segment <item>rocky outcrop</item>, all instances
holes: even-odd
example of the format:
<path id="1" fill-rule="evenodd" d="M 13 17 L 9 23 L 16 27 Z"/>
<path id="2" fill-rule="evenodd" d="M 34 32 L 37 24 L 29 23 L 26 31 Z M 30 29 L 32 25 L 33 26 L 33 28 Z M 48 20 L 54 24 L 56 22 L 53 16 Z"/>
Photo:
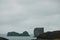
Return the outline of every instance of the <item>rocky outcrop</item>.
<path id="1" fill-rule="evenodd" d="M 30 36 L 28 32 L 26 31 L 25 31 L 22 33 L 13 32 L 9 32 L 8 31 L 7 36 Z"/>
<path id="2" fill-rule="evenodd" d="M 30 36 L 28 32 L 26 31 L 25 31 L 21 34 L 19 35 L 21 36 Z"/>
<path id="3" fill-rule="evenodd" d="M 9 32 L 8 31 L 7 36 L 19 36 L 20 34 L 16 32 Z"/>
<path id="4" fill-rule="evenodd" d="M 44 33 L 44 28 L 35 28 L 34 31 L 34 36 L 36 37 L 40 34 Z"/>
<path id="5" fill-rule="evenodd" d="M 8 40 L 8 39 L 1 37 L 0 36 L 0 40 Z"/>
<path id="6" fill-rule="evenodd" d="M 54 31 L 52 32 L 48 32 L 41 34 L 36 38 L 41 40 L 42 39 L 48 39 L 46 40 L 53 39 L 60 39 L 60 31 Z"/>

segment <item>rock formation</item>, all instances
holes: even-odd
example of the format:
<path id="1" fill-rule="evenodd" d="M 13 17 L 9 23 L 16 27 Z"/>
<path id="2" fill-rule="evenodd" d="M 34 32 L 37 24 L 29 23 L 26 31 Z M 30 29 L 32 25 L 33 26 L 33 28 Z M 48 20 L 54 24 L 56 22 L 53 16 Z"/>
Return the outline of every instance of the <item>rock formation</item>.
<path id="1" fill-rule="evenodd" d="M 0 36 L 0 40 L 8 40 L 8 39 L 1 37 Z"/>
<path id="2" fill-rule="evenodd" d="M 21 36 L 30 36 L 27 31 L 25 31 L 21 34 L 19 35 Z"/>
<path id="3" fill-rule="evenodd" d="M 58 39 L 60 40 L 60 31 L 54 31 L 52 32 L 48 32 L 41 34 L 37 37 L 37 40 L 42 40 L 43 39 L 47 40 Z"/>
<path id="4" fill-rule="evenodd" d="M 30 36 L 27 31 L 25 31 L 22 33 L 13 32 L 9 32 L 8 31 L 7 36 Z"/>
<path id="5" fill-rule="evenodd" d="M 40 34 L 44 33 L 44 28 L 35 28 L 34 31 L 34 36 L 36 37 Z"/>
<path id="6" fill-rule="evenodd" d="M 19 36 L 20 34 L 16 32 L 9 32 L 8 31 L 7 36 Z"/>

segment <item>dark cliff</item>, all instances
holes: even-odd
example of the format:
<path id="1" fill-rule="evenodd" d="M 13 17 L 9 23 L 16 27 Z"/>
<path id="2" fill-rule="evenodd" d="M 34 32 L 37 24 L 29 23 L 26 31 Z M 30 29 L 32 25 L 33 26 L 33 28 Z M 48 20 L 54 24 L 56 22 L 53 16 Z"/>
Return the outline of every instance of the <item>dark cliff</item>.
<path id="1" fill-rule="evenodd" d="M 35 28 L 34 31 L 34 36 L 36 37 L 40 34 L 44 33 L 44 28 Z"/>
<path id="2" fill-rule="evenodd" d="M 8 31 L 7 36 L 19 36 L 20 34 L 16 32 L 9 32 Z"/>
<path id="3" fill-rule="evenodd" d="M 51 32 L 48 32 L 41 34 L 36 38 L 38 39 L 53 39 L 60 38 L 60 31 L 55 31 Z"/>
<path id="4" fill-rule="evenodd" d="M 8 31 L 7 36 L 30 36 L 28 32 L 26 31 L 25 31 L 22 33 L 13 32 L 9 32 Z"/>
<path id="5" fill-rule="evenodd" d="M 0 36 L 0 40 L 8 40 L 8 39 L 1 37 Z"/>
<path id="6" fill-rule="evenodd" d="M 24 31 L 24 32 L 19 35 L 21 36 L 30 36 L 28 32 L 26 31 Z"/>

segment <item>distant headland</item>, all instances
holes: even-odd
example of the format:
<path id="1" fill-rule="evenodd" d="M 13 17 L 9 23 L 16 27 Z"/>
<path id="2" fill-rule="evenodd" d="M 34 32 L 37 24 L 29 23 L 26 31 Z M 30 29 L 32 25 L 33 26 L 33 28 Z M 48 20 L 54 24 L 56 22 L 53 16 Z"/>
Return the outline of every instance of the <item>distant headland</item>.
<path id="1" fill-rule="evenodd" d="M 9 32 L 8 31 L 7 36 L 30 36 L 28 32 L 26 31 L 25 31 L 22 33 L 13 32 Z"/>

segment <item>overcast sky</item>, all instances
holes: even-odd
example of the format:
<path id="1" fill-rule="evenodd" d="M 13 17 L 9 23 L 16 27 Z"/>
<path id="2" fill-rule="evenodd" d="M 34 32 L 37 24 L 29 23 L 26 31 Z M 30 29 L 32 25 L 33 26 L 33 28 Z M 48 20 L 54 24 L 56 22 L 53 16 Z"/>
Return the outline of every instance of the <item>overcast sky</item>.
<path id="1" fill-rule="evenodd" d="M 6 33 L 11 31 L 15 31 L 20 33 L 24 31 L 28 31 L 31 35 L 33 32 L 34 28 L 39 27 L 44 27 L 45 29 L 43 30 L 48 31 L 59 30 L 60 28 L 60 7 L 59 3 L 60 5 L 60 0 L 0 0 L 0 33 Z"/>

